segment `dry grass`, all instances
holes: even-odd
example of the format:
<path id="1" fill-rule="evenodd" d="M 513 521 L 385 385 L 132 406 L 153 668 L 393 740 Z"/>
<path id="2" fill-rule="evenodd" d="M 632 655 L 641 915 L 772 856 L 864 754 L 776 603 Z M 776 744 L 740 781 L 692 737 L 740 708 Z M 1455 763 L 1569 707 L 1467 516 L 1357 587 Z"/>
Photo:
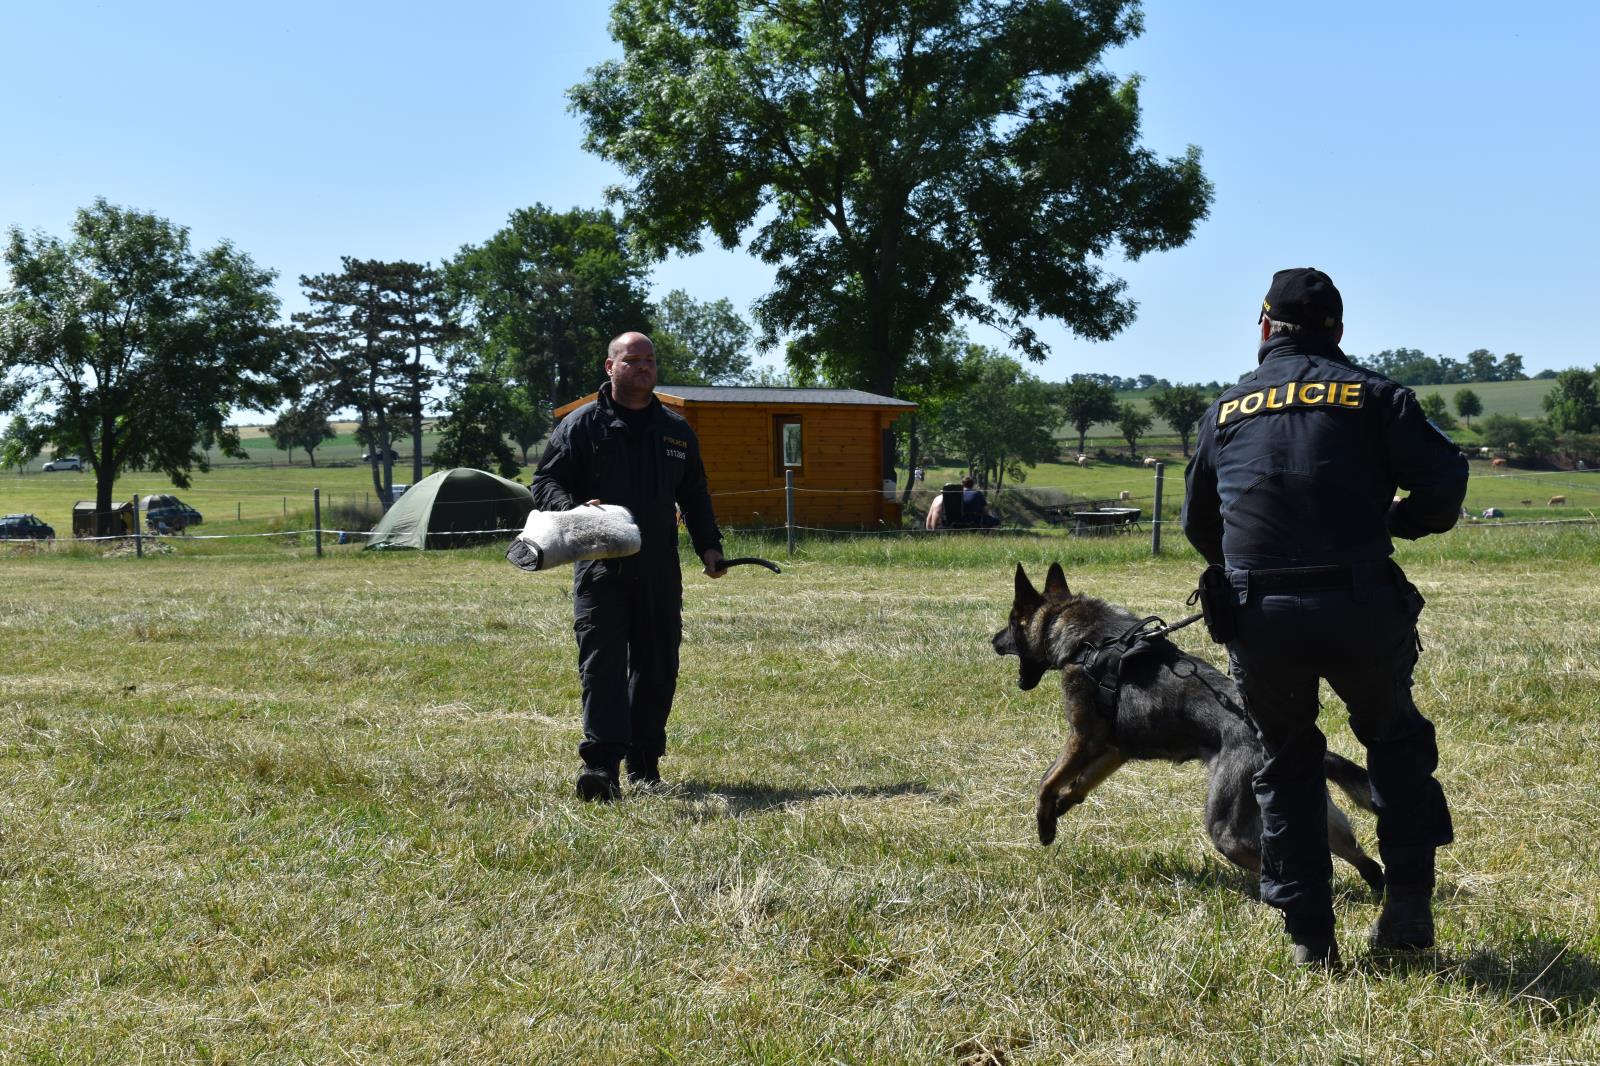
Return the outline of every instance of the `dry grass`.
<path id="1" fill-rule="evenodd" d="M 17 556 L 0 564 L 6 668 L 0 679 L 0 1061 L 925 1063 L 1164 1062 L 1582 1062 L 1600 1060 L 1597 810 L 1600 699 L 1591 625 L 1600 614 L 1600 544 L 1592 531 L 1463 533 L 1408 549 L 1404 561 L 1430 599 L 1418 699 L 1437 724 L 1460 838 L 1441 870 L 1440 949 L 1406 966 L 1369 958 L 1359 937 L 1375 911 L 1352 872 L 1339 869 L 1338 905 L 1348 970 L 1334 979 L 1291 971 L 1274 917 L 1249 898 L 1250 882 L 1213 855 L 1199 823 L 1202 779 L 1197 766 L 1132 765 L 1069 817 L 1049 850 L 1032 841 L 1031 789 L 1060 741 L 1050 686 L 1025 694 L 985 643 L 1007 609 L 1012 562 L 1063 558 L 1082 589 L 1174 617 L 1196 569 L 1192 557 L 1151 561 L 1137 545 L 1052 539 L 813 543 L 780 577 L 749 571 L 687 582 L 684 668 L 666 770 L 673 788 L 597 810 L 570 799 L 579 716 L 565 579 L 516 573 L 492 551 L 306 559 L 309 549 L 131 560 Z M 1329 731 L 1342 751 L 1352 744 L 1329 706 Z M 1192 628 L 1184 645 L 1214 655 Z"/>

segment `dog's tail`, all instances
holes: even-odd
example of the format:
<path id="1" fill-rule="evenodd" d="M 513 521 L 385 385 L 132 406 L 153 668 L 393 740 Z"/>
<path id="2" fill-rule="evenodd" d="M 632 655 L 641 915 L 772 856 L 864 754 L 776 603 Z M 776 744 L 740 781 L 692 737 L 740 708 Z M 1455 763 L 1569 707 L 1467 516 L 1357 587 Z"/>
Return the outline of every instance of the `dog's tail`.
<path id="1" fill-rule="evenodd" d="M 1330 751 L 1324 754 L 1324 771 L 1326 779 L 1338 788 L 1357 806 L 1369 812 L 1375 812 L 1369 775 L 1365 768 L 1344 757 Z"/>

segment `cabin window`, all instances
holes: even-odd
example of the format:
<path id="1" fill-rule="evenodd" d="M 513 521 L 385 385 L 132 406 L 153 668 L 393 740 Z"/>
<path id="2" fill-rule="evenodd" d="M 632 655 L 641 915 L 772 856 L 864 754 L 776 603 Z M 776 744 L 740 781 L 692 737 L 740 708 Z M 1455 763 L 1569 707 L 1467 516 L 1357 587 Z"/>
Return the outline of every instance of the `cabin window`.
<path id="1" fill-rule="evenodd" d="M 781 477 L 788 470 L 793 470 L 798 474 L 803 468 L 802 421 L 799 415 L 783 415 L 774 417 L 774 475 Z"/>

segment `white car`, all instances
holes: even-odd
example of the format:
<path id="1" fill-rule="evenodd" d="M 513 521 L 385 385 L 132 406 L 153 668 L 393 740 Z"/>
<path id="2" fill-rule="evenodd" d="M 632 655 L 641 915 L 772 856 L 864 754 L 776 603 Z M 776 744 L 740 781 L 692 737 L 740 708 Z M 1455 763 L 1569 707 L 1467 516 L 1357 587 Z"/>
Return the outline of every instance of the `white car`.
<path id="1" fill-rule="evenodd" d="M 42 468 L 44 472 L 63 471 L 70 471 L 81 472 L 83 468 L 81 460 L 77 457 L 67 456 L 54 459 L 45 463 Z"/>

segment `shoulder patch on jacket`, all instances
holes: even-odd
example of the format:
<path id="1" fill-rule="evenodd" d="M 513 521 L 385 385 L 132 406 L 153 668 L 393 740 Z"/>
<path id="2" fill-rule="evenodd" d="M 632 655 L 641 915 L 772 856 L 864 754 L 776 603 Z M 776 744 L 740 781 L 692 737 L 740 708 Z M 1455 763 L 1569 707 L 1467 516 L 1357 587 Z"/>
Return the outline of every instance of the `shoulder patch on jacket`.
<path id="1" fill-rule="evenodd" d="M 1363 406 L 1367 392 L 1365 383 L 1358 381 L 1307 381 L 1287 383 L 1253 391 L 1237 398 L 1220 402 L 1215 425 L 1221 426 L 1244 418 L 1291 408 L 1328 407 L 1350 409 L 1358 409 Z"/>

